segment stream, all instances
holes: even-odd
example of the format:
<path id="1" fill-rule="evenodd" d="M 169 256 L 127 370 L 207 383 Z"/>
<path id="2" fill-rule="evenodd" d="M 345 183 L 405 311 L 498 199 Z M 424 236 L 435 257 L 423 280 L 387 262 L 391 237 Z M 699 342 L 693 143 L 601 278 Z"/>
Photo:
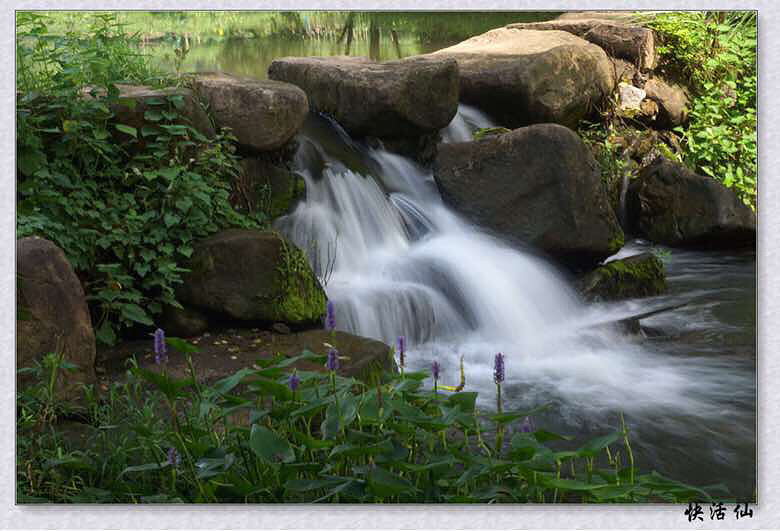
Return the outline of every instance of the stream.
<path id="1" fill-rule="evenodd" d="M 337 328 L 394 344 L 398 335 L 407 336 L 407 370 L 428 370 L 433 359 L 442 365 L 441 383 L 457 386 L 459 358 L 463 355 L 467 390 L 479 391 L 481 409 L 495 409 L 493 358 L 498 351 L 506 355 L 505 410 L 528 409 L 546 403 L 551 407 L 534 417 L 537 427 L 576 436 L 573 446 L 616 429 L 623 413 L 638 467 L 700 486 L 723 482 L 738 499 L 752 498 L 755 487 L 755 398 L 755 254 L 720 254 L 653 247 L 665 263 L 669 291 L 662 296 L 604 304 L 585 304 L 574 290 L 569 275 L 529 249 L 519 249 L 463 220 L 442 202 L 431 173 L 407 158 L 356 142 L 332 120 L 313 114 L 301 132 L 294 166 L 306 180 L 306 197 L 291 214 L 278 220 L 276 227 L 306 251 L 336 309 Z M 475 128 L 493 125 L 477 110 L 464 105 L 443 135 L 444 141 L 466 140 Z M 682 302 L 685 306 L 642 320 L 646 335 L 628 336 L 603 323 Z M 636 240 L 625 246 L 613 259 L 652 249 L 649 243 Z"/>

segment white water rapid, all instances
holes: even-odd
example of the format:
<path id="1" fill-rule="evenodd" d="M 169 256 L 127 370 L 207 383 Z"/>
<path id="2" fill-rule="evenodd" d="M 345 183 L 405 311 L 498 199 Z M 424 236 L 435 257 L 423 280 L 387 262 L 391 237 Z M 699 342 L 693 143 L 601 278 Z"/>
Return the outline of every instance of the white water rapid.
<path id="1" fill-rule="evenodd" d="M 442 365 L 442 382 L 457 384 L 459 357 L 464 356 L 468 389 L 478 390 L 484 403 L 493 399 L 492 364 L 496 351 L 506 355 L 507 399 L 518 405 L 532 405 L 548 399 L 560 404 L 560 415 L 572 422 L 607 410 L 634 413 L 681 412 L 699 418 L 723 415 L 734 397 L 733 372 L 723 372 L 725 362 L 701 358 L 688 358 L 686 362 L 650 349 L 611 330 L 590 326 L 636 310 L 625 305 L 585 306 L 558 270 L 544 259 L 512 247 L 466 223 L 441 202 L 432 174 L 408 159 L 380 149 L 370 149 L 354 143 L 338 125 L 317 116 L 318 125 L 305 128 L 297 156 L 298 170 L 306 179 L 306 197 L 289 216 L 281 219 L 277 227 L 307 252 L 319 275 L 327 275 L 326 292 L 336 307 L 337 328 L 394 344 L 398 335 L 406 335 L 408 347 L 407 362 L 412 368 L 428 368 L 434 358 Z M 443 136 L 454 141 L 467 139 L 474 128 L 492 125 L 477 110 L 463 107 Z"/>

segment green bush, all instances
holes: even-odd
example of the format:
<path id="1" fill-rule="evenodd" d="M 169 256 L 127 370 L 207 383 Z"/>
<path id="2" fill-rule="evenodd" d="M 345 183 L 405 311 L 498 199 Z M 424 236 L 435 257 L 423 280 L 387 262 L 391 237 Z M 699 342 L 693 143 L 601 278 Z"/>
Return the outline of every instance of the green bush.
<path id="1" fill-rule="evenodd" d="M 720 180 L 727 186 L 734 188 L 745 202 L 755 207 L 757 164 L 756 135 L 756 12 L 671 12 L 656 15 L 647 23 L 660 35 L 660 69 L 673 78 L 687 85 L 691 93 L 690 123 L 687 128 L 679 128 L 686 146 L 686 162 L 697 170 Z"/>
<path id="2" fill-rule="evenodd" d="M 117 83 L 175 84 L 149 69 L 134 44 L 110 14 L 92 14 L 89 39 L 75 35 L 49 36 L 46 17 L 35 13 L 19 13 L 17 22 L 17 236 L 40 235 L 57 243 L 65 252 L 86 287 L 99 341 L 112 344 L 123 330 L 137 325 L 150 326 L 165 304 L 178 306 L 173 292 L 184 270 L 181 266 L 193 251 L 193 241 L 228 226 L 257 227 L 264 221 L 261 215 L 248 216 L 235 212 L 229 201 L 231 183 L 239 170 L 230 135 L 224 132 L 209 140 L 181 121 L 178 110 L 184 102 L 179 94 L 146 102 L 157 108 L 146 111 L 146 121 L 156 125 L 139 130 L 118 122 L 112 110 L 120 103 Z"/>

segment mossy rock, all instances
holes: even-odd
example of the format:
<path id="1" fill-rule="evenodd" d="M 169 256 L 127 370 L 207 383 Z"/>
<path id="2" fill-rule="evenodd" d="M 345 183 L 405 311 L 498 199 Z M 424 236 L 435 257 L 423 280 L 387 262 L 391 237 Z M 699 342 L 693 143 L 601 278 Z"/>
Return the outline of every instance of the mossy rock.
<path id="1" fill-rule="evenodd" d="M 325 292 L 302 251 L 274 231 L 262 231 L 231 229 L 216 234 L 197 243 L 188 267 L 191 271 L 185 276 L 183 284 L 178 293 L 180 302 L 210 311 L 227 318 L 245 321 L 280 322 L 293 326 L 316 323 L 325 311 Z"/>
<path id="2" fill-rule="evenodd" d="M 239 207 L 244 206 L 247 210 L 265 212 L 269 219 L 273 220 L 292 211 L 298 201 L 305 197 L 305 180 L 298 174 L 258 158 L 248 158 L 241 161 L 243 174 L 235 186 L 244 204 L 239 199 Z"/>
<path id="3" fill-rule="evenodd" d="M 651 296 L 663 293 L 666 289 L 666 284 L 663 262 L 651 252 L 645 252 L 625 259 L 615 260 L 597 268 L 586 275 L 579 282 L 579 287 L 581 292 L 586 299 L 591 301 L 600 300 L 604 301 Z"/>
<path id="4" fill-rule="evenodd" d="M 489 127 L 485 128 L 481 128 L 473 132 L 472 136 L 475 141 L 490 136 L 499 135 L 511 132 L 511 130 L 503 127 Z"/>

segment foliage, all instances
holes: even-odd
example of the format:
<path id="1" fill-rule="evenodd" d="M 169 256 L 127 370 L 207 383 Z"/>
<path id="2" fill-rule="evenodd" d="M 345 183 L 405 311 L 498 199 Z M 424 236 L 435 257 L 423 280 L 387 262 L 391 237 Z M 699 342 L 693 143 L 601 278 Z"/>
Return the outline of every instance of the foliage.
<path id="1" fill-rule="evenodd" d="M 687 162 L 700 171 L 722 181 L 726 186 L 733 187 L 746 202 L 755 208 L 757 164 L 756 135 L 756 12 L 670 12 L 658 14 L 647 22 L 661 37 L 659 68 L 670 76 L 687 84 L 693 95 L 689 127 L 679 129 L 687 146 Z"/>
<path id="2" fill-rule="evenodd" d="M 330 372 L 289 371 L 292 365 L 303 360 L 322 364 L 325 358 L 306 351 L 294 358 L 257 361 L 257 368 L 241 370 L 208 386 L 198 381 L 192 360 L 198 349 L 183 341 L 170 337 L 167 344 L 187 354 L 190 377 L 177 380 L 162 366 L 147 370 L 132 363 L 124 383 L 115 384 L 101 397 L 92 387 L 85 388 L 89 436 L 75 444 L 51 418 L 44 425 L 34 421 L 41 413 L 26 391 L 18 395 L 17 494 L 19 502 L 93 503 L 98 502 L 270 503 L 329 502 L 357 503 L 630 502 L 677 502 L 710 500 L 710 491 L 688 486 L 654 473 L 642 473 L 635 467 L 625 424 L 579 447 L 572 447 L 569 437 L 530 427 L 526 417 L 539 410 L 489 413 L 476 409 L 477 392 L 441 393 L 424 386 L 428 373 L 389 375 L 368 384 Z"/>
<path id="3" fill-rule="evenodd" d="M 461 12 L 372 12 L 320 11 L 126 11 L 116 13 L 117 20 L 122 22 L 126 32 L 131 33 L 139 32 L 143 37 L 160 37 L 177 38 L 184 35 L 198 39 L 221 38 L 252 38 L 272 36 L 282 36 L 300 38 L 338 38 L 349 19 L 353 19 L 355 36 L 366 39 L 372 23 L 383 31 L 395 30 L 400 34 L 412 34 L 421 41 L 438 40 L 460 40 L 482 32 L 514 22 L 532 22 L 554 18 L 559 12 L 473 12 L 466 16 Z M 52 32 L 63 34 L 69 32 L 79 31 L 85 12 L 73 11 L 50 12 L 53 21 Z"/>
<path id="4" fill-rule="evenodd" d="M 94 14 L 88 40 L 73 34 L 50 36 L 45 15 L 20 12 L 17 19 L 17 236 L 41 235 L 61 246 L 85 284 L 99 340 L 112 344 L 120 331 L 137 325 L 151 325 L 166 303 L 177 307 L 173 289 L 181 281 L 182 263 L 191 255 L 193 241 L 229 226 L 257 227 L 263 220 L 261 216 L 248 217 L 235 212 L 229 202 L 230 184 L 238 169 L 230 135 L 224 132 L 209 140 L 182 120 L 183 95 L 179 94 L 148 100 L 142 129 L 118 122 L 116 111 L 121 107 L 132 107 L 132 103 L 121 99 L 116 83 L 168 83 L 150 70 L 112 14 Z"/>

